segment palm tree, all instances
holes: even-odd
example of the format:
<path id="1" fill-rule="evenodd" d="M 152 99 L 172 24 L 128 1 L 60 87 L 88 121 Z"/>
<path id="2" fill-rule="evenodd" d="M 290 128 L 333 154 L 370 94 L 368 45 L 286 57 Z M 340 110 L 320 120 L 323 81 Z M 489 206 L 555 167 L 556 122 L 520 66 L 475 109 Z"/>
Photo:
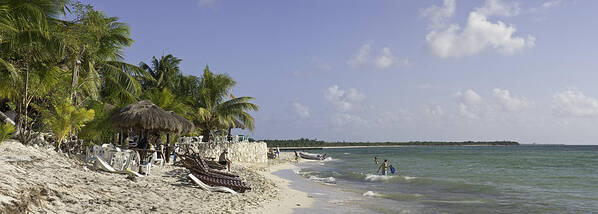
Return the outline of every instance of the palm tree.
<path id="1" fill-rule="evenodd" d="M 6 0 L 0 2 L 0 73 L 1 97 L 12 100 L 16 105 L 18 113 L 17 127 L 20 131 L 21 142 L 26 143 L 30 140 L 31 119 L 28 113 L 30 105 L 33 101 L 42 97 L 52 91 L 52 87 L 61 79 L 59 67 L 54 66 L 57 60 L 56 53 L 60 53 L 59 43 L 52 34 L 51 28 L 57 21 L 57 15 L 65 13 L 65 0 L 38 0 L 32 1 Z"/>
<path id="2" fill-rule="evenodd" d="M 91 6 L 76 3 L 74 7 L 76 20 L 62 22 L 59 26 L 60 36 L 65 54 L 62 61 L 72 71 L 71 92 L 71 99 L 77 104 L 84 97 L 96 100 L 102 95 L 106 102 L 119 105 L 127 104 L 136 101 L 141 93 L 141 86 L 134 77 L 134 75 L 145 75 L 143 71 L 136 66 L 123 62 L 123 49 L 130 46 L 133 42 L 128 25 L 119 21 L 118 17 L 107 17 L 103 12 L 94 10 Z M 81 96 L 76 92 L 82 92 Z"/>
<path id="3" fill-rule="evenodd" d="M 260 108 L 255 104 L 248 102 L 254 99 L 253 97 L 238 97 L 229 99 L 230 91 L 236 83 L 232 78 L 225 74 L 213 74 L 207 65 L 200 81 L 198 96 L 194 106 L 197 110 L 197 118 L 195 119 L 196 127 L 200 128 L 206 142 L 210 140 L 210 135 L 219 130 L 225 130 L 234 125 L 234 121 L 237 120 L 250 130 L 253 131 L 254 125 L 254 118 L 247 112 L 252 111 L 256 111 Z"/>
<path id="4" fill-rule="evenodd" d="M 161 90 L 165 88 L 173 91 L 177 88 L 182 78 L 182 74 L 180 70 L 179 66 L 181 59 L 177 58 L 170 54 L 165 56 L 161 56 L 159 59 L 154 56 L 152 59 L 151 66 L 143 62 L 140 62 L 139 67 L 147 72 L 151 78 L 142 78 L 144 89 L 156 88 Z"/>
<path id="5" fill-rule="evenodd" d="M 182 97 L 176 96 L 167 89 L 165 88 L 161 90 L 155 89 L 145 95 L 147 99 L 148 99 L 161 108 L 167 111 L 171 111 L 177 114 L 182 116 L 187 117 L 187 115 L 191 110 L 190 106 L 187 105 L 188 101 L 188 97 Z"/>

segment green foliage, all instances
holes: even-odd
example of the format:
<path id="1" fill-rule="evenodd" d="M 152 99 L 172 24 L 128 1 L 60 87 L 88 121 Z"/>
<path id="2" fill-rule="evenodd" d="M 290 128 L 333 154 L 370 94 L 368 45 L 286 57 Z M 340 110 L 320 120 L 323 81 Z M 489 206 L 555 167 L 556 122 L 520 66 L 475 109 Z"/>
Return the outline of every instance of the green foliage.
<path id="1" fill-rule="evenodd" d="M 496 145 L 500 145 L 504 146 L 509 145 L 519 145 L 519 142 L 509 141 L 472 141 L 454 142 L 432 141 L 422 141 L 400 142 L 327 142 L 319 140 L 313 139 L 302 138 L 295 140 L 263 140 L 263 142 L 266 142 L 268 147 L 328 147 L 333 146 L 337 147 L 348 146 L 456 146 L 479 145 L 486 145 L 491 146 Z"/>
<path id="2" fill-rule="evenodd" d="M 98 143 L 102 143 L 111 142 L 114 136 L 118 133 L 117 130 L 113 129 L 109 118 L 115 107 L 96 101 L 90 105 L 90 109 L 93 109 L 95 114 L 93 119 L 85 124 L 81 129 L 78 136 L 82 139 L 92 142 Z"/>
<path id="3" fill-rule="evenodd" d="M 0 122 L 0 145 L 5 140 L 12 137 L 15 131 L 15 127 L 11 124 Z"/>
<path id="4" fill-rule="evenodd" d="M 180 70 L 179 65 L 182 60 L 173 56 L 174 55 L 169 54 L 161 57 L 159 59 L 154 56 L 152 59 L 151 66 L 143 62 L 139 63 L 139 67 L 147 72 L 148 76 L 143 76 L 142 79 L 143 85 L 145 89 L 151 89 L 156 88 L 161 90 L 164 89 L 168 89 L 172 91 L 179 87 L 182 78 L 182 74 Z"/>
<path id="5" fill-rule="evenodd" d="M 254 119 L 248 112 L 258 110 L 258 106 L 252 103 L 253 97 L 234 97 L 230 93 L 236 82 L 226 74 L 212 74 L 207 66 L 202 76 L 183 76 L 179 66 L 181 60 L 170 54 L 159 58 L 153 57 L 151 64 L 141 63 L 137 66 L 123 62 L 123 49 L 132 45 L 129 26 L 115 17 L 108 16 L 101 11 L 95 10 L 92 6 L 66 0 L 0 0 L 0 98 L 3 103 L 11 104 L 17 115 L 17 127 L 24 132 L 51 130 L 60 142 L 67 137 L 80 131 L 80 137 L 89 141 L 103 142 L 110 141 L 116 132 L 112 127 L 109 120 L 111 110 L 137 101 L 141 98 L 146 98 L 168 111 L 172 111 L 193 121 L 198 129 L 208 133 L 205 140 L 209 139 L 209 133 L 226 130 L 240 123 L 252 131 L 254 127 Z M 23 133 L 17 137 L 24 143 L 28 142 L 33 135 Z"/>
<path id="6" fill-rule="evenodd" d="M 200 84 L 198 96 L 195 103 L 192 105 L 197 111 L 195 120 L 196 126 L 202 130 L 205 141 L 209 141 L 211 133 L 220 130 L 225 130 L 235 125 L 235 121 L 241 122 L 248 130 L 253 130 L 254 126 L 254 118 L 247 112 L 260 110 L 257 105 L 249 102 L 255 98 L 251 97 L 234 97 L 230 92 L 236 83 L 232 78 L 225 74 L 213 74 L 206 65 Z"/>
<path id="7" fill-rule="evenodd" d="M 158 106 L 167 111 L 171 111 L 177 114 L 185 116 L 191 111 L 190 106 L 186 105 L 187 101 L 183 99 L 187 97 L 178 97 L 165 88 L 161 90 L 155 89 L 150 92 L 146 94 L 146 98 L 148 99 Z"/>
<path id="8" fill-rule="evenodd" d="M 93 109 L 88 109 L 81 107 L 76 107 L 71 104 L 70 100 L 64 99 L 63 101 L 53 105 L 52 109 L 42 111 L 45 117 L 45 120 L 48 124 L 53 133 L 58 140 L 57 144 L 57 148 L 60 148 L 61 143 L 65 138 L 71 134 L 75 134 L 84 126 L 85 122 L 92 120 L 94 117 L 95 113 Z"/>

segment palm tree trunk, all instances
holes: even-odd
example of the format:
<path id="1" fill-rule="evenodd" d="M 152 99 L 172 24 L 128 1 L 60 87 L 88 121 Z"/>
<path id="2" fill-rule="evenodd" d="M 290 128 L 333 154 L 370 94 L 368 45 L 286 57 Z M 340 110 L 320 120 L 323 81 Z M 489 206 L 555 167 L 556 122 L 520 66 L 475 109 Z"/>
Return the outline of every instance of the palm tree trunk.
<path id="1" fill-rule="evenodd" d="M 202 130 L 201 135 L 202 133 L 203 138 L 203 142 L 209 142 L 210 138 L 210 131 L 208 130 Z"/>
<path id="2" fill-rule="evenodd" d="M 73 101 L 76 95 L 76 87 L 78 83 L 79 66 L 80 64 L 78 58 L 80 57 L 76 56 L 73 63 L 74 63 L 72 75 L 72 79 L 71 90 L 72 90 L 70 96 L 71 101 Z"/>
<path id="3" fill-rule="evenodd" d="M 167 133 L 166 137 L 165 158 L 166 158 L 165 162 L 168 163 L 169 163 L 170 157 L 170 133 Z"/>

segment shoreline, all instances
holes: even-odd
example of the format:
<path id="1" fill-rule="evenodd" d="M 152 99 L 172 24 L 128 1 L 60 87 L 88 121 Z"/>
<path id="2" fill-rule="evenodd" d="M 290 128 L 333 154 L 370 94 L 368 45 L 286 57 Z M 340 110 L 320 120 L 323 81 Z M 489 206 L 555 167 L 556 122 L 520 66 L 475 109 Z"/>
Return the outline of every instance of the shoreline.
<path id="1" fill-rule="evenodd" d="M 273 182 L 274 182 L 278 190 L 278 197 L 275 199 L 265 203 L 264 205 L 253 210 L 249 210 L 250 213 L 286 214 L 293 213 L 295 208 L 311 208 L 314 202 L 313 198 L 309 197 L 308 193 L 291 188 L 290 185 L 293 180 L 286 179 L 273 174 L 276 172 L 283 170 L 288 170 L 297 169 L 298 167 L 288 162 L 269 166 L 269 171 L 265 172 L 257 172 L 261 175 Z"/>

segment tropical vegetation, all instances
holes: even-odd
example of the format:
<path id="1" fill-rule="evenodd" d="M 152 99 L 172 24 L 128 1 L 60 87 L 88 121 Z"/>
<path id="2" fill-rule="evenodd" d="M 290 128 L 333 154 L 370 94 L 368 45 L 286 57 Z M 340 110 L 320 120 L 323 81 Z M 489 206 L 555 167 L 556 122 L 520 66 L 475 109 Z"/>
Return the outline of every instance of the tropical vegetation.
<path id="1" fill-rule="evenodd" d="M 261 141 L 266 142 L 268 147 L 332 147 L 355 146 L 469 146 L 476 145 L 499 146 L 504 146 L 519 145 L 519 143 L 514 141 L 444 141 L 420 141 L 398 142 L 328 142 L 320 140 L 315 139 L 299 138 L 301 139 L 285 140 L 263 140 Z"/>
<path id="2" fill-rule="evenodd" d="M 0 111 L 5 112 L 11 111 L 16 113 L 16 138 L 27 145 L 39 132 L 51 132 L 57 140 L 56 145 L 59 149 L 62 142 L 75 136 L 92 143 L 104 143 L 113 140 L 118 131 L 113 129 L 108 119 L 111 112 L 118 108 L 147 98 L 166 110 L 180 115 L 192 121 L 196 127 L 196 134 L 204 134 L 206 140 L 216 133 L 224 133 L 240 124 L 253 131 L 254 119 L 250 113 L 258 110 L 258 106 L 252 103 L 253 97 L 235 97 L 230 93 L 236 83 L 229 75 L 212 73 L 207 66 L 200 76 L 184 75 L 179 65 L 182 60 L 170 54 L 159 57 L 152 57 L 149 63 L 130 64 L 126 62 L 123 54 L 125 49 L 133 44 L 129 26 L 117 17 L 111 17 L 89 5 L 65 0 L 0 0 Z M 8 126 L 0 123 L 3 130 L 9 130 Z"/>

